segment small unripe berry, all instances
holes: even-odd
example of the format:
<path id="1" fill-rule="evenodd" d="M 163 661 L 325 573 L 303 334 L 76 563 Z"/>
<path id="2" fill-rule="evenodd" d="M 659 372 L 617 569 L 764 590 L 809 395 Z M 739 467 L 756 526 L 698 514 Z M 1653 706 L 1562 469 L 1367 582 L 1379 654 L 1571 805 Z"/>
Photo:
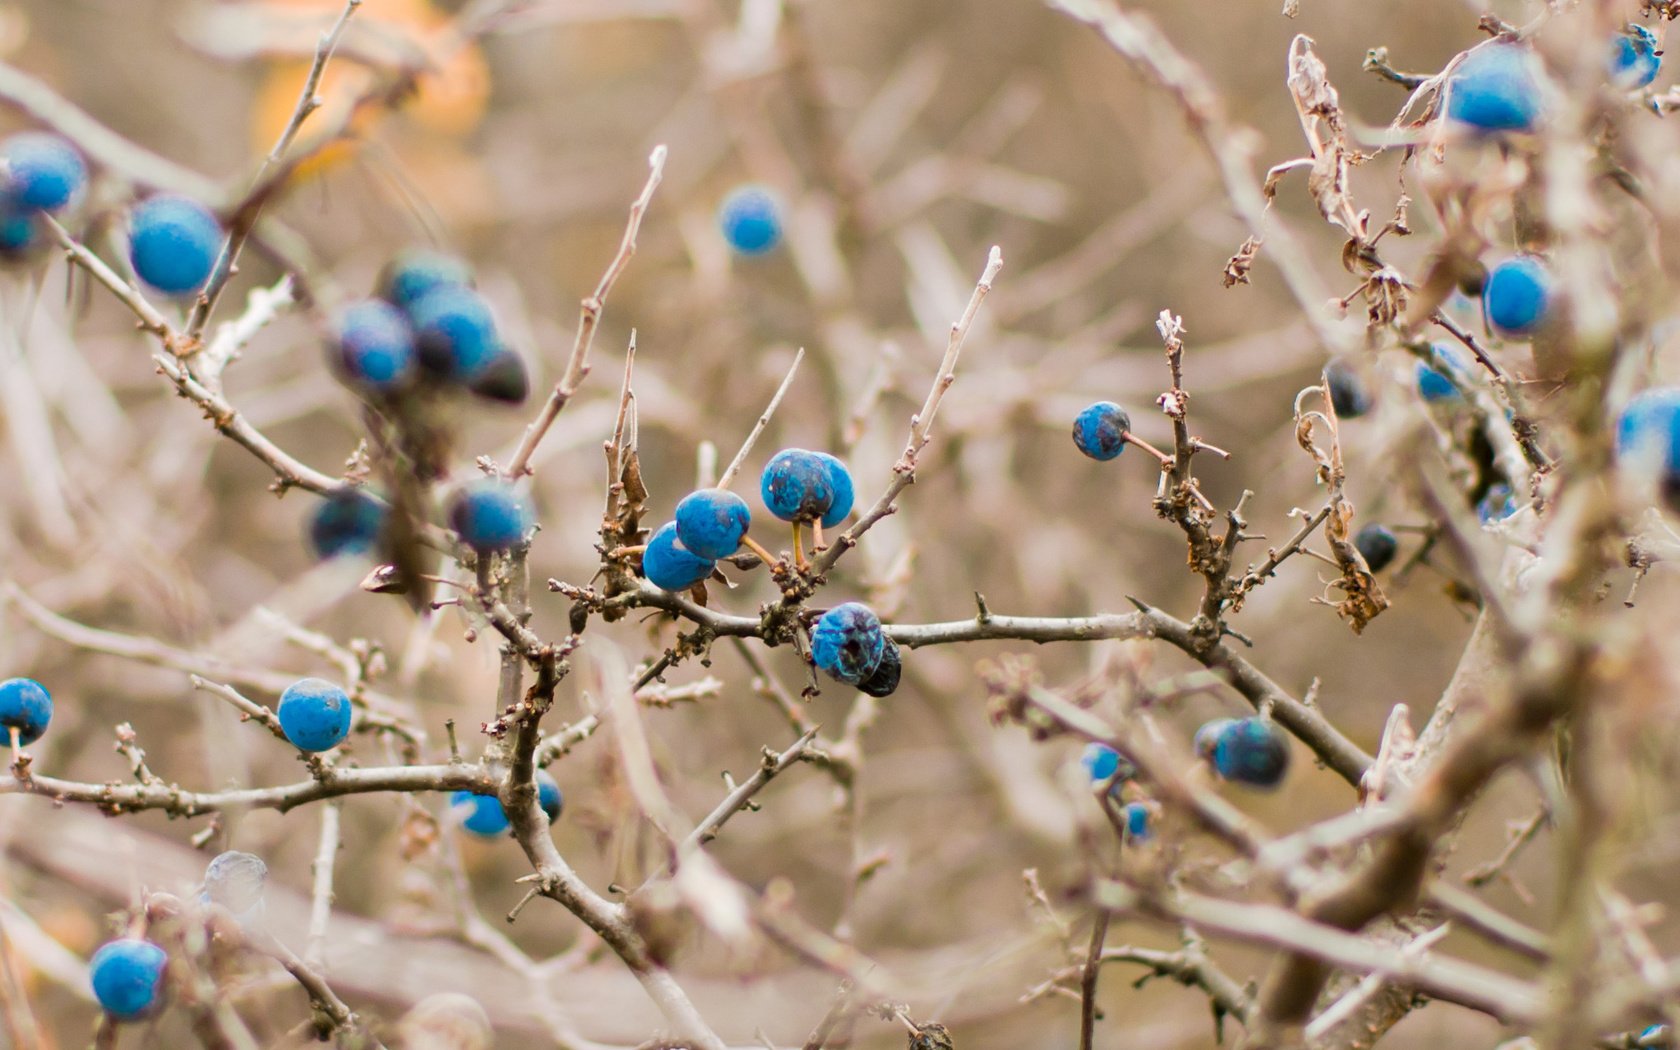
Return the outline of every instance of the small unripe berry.
<path id="1" fill-rule="evenodd" d="M 351 727 L 353 712 L 351 701 L 345 691 L 332 683 L 318 678 L 304 678 L 291 684 L 282 692 L 277 709 L 278 719 L 286 738 L 299 749 L 308 752 L 321 752 L 331 749 L 346 737 Z"/>
<path id="2" fill-rule="evenodd" d="M 1379 523 L 1369 523 L 1362 527 L 1356 534 L 1353 541 L 1355 547 L 1364 559 L 1370 572 L 1377 573 L 1391 563 L 1398 551 L 1398 540 L 1391 530 Z"/>
<path id="3" fill-rule="evenodd" d="M 1131 779 L 1137 774 L 1133 764 L 1113 748 L 1099 742 L 1091 742 L 1082 752 L 1080 761 L 1093 782 L 1098 782 L 1112 779 L 1118 784 Z"/>
<path id="4" fill-rule="evenodd" d="M 86 164 L 77 148 L 63 137 L 54 133 L 34 131 L 15 134 L 0 142 L 0 199 L 17 208 L 54 212 L 65 208 L 86 186 L 88 174 Z"/>
<path id="5" fill-rule="evenodd" d="M 380 272 L 376 282 L 376 293 L 380 298 L 397 307 L 408 310 L 429 293 L 441 287 L 472 288 L 473 281 L 470 267 L 457 257 L 430 249 L 420 248 L 407 250 L 392 258 Z"/>
<path id="6" fill-rule="evenodd" d="M 0 681 L 0 728 L 9 732 L 0 732 L 0 747 L 4 747 L 10 739 L 10 730 L 18 730 L 18 740 L 21 745 L 28 745 L 39 739 L 47 729 L 53 712 L 53 701 L 45 687 L 33 679 L 19 677 Z"/>
<path id="7" fill-rule="evenodd" d="M 151 1012 L 160 1001 L 167 955 L 157 944 L 138 938 L 123 938 L 106 943 L 93 955 L 89 970 L 93 992 L 101 1007 L 113 1018 L 120 1021 L 136 1020 Z"/>
<path id="8" fill-rule="evenodd" d="M 1655 34 L 1643 25 L 1633 24 L 1628 27 L 1628 31 L 1613 38 L 1607 62 L 1612 82 L 1619 88 L 1630 91 L 1650 84 L 1657 76 L 1661 62 Z"/>
<path id="9" fill-rule="evenodd" d="M 501 347 L 493 313 L 487 301 L 475 291 L 464 286 L 444 285 L 430 291 L 411 305 L 410 317 L 414 328 L 419 361 L 426 370 L 442 379 L 470 383 L 492 363 Z"/>
<path id="10" fill-rule="evenodd" d="M 1336 360 L 1329 363 L 1324 370 L 1324 374 L 1332 405 L 1338 418 L 1356 418 L 1368 412 L 1371 402 L 1369 393 L 1360 377 L 1345 361 Z"/>
<path id="11" fill-rule="evenodd" d="M 676 505 L 674 525 L 677 537 L 684 548 L 700 558 L 716 560 L 734 554 L 750 526 L 751 514 L 746 502 L 736 494 L 720 488 L 696 490 L 685 497 Z"/>
<path id="12" fill-rule="evenodd" d="M 755 257 L 769 252 L 779 244 L 782 236 L 782 224 L 779 205 L 776 196 L 762 186 L 746 185 L 734 189 L 722 202 L 718 215 L 718 221 L 726 242 L 739 254 Z"/>
<path id="13" fill-rule="evenodd" d="M 209 279 L 221 246 L 222 230 L 215 216 L 198 202 L 177 195 L 160 195 L 148 199 L 134 208 L 130 221 L 130 261 L 136 273 L 148 286 L 166 295 L 183 296 L 200 291 Z"/>
<path id="14" fill-rule="evenodd" d="M 1114 402 L 1099 401 L 1082 410 L 1076 417 L 1072 431 L 1074 443 L 1084 455 L 1099 461 L 1111 460 L 1119 456 L 1126 447 L 1124 436 L 1130 429 L 1129 415 Z"/>
<path id="15" fill-rule="evenodd" d="M 788 522 L 807 522 L 829 518 L 837 502 L 830 468 L 818 454 L 802 449 L 793 448 L 780 451 L 768 462 L 761 475 L 761 496 L 765 505 L 775 517 Z"/>
<path id="16" fill-rule="evenodd" d="M 1539 329 L 1548 318 L 1553 297 L 1553 279 L 1541 261 L 1531 256 L 1520 256 L 1504 261 L 1493 268 L 1484 287 L 1483 301 L 1489 323 L 1497 330 L 1508 335 L 1525 335 Z"/>
<path id="17" fill-rule="evenodd" d="M 1211 760 L 1216 773 L 1224 779 L 1256 787 L 1271 788 L 1280 784 L 1288 768 L 1290 755 L 1288 740 L 1280 729 L 1267 718 L 1251 717 L 1229 721 L 1219 730 L 1213 740 Z"/>
<path id="18" fill-rule="evenodd" d="M 708 578 L 715 567 L 715 562 L 686 549 L 680 542 L 677 523 L 671 522 L 662 526 L 650 537 L 642 554 L 642 570 L 645 577 L 656 586 L 671 592 L 680 592 L 693 587 Z"/>
<path id="19" fill-rule="evenodd" d="M 533 524 L 531 511 L 525 499 L 510 485 L 493 478 L 487 478 L 461 486 L 452 499 L 449 512 L 450 524 L 465 544 L 481 552 L 510 550 L 522 543 Z"/>
<path id="20" fill-rule="evenodd" d="M 851 513 L 855 498 L 855 489 L 849 470 L 842 461 L 828 453 L 819 451 L 813 453 L 823 465 L 831 494 L 829 509 L 820 516 L 821 523 L 824 528 L 832 528 L 840 524 Z"/>
<path id="21" fill-rule="evenodd" d="M 1659 480 L 1670 486 L 1680 480 L 1680 387 L 1669 386 L 1646 390 L 1629 401 L 1619 417 L 1616 433 L 1616 450 L 1619 460 L 1637 469 L 1650 472 Z"/>
<path id="22" fill-rule="evenodd" d="M 386 522 L 387 507 L 358 487 L 346 487 L 334 491 L 325 497 L 311 515 L 308 532 L 310 545 L 319 558 L 325 559 L 347 554 L 365 554 L 376 547 Z"/>
<path id="23" fill-rule="evenodd" d="M 830 609 L 821 616 L 811 630 L 811 656 L 817 667 L 836 680 L 856 686 L 873 674 L 883 658 L 886 642 L 879 619 L 871 609 L 859 602 L 848 602 Z"/>
<path id="24" fill-rule="evenodd" d="M 1537 60 L 1527 48 L 1511 44 L 1491 43 L 1480 46 L 1462 61 L 1448 81 L 1448 117 L 1462 124 L 1484 132 L 1531 131 L 1538 125 L 1542 110 Z"/>
<path id="25" fill-rule="evenodd" d="M 403 311 L 381 300 L 366 300 L 346 308 L 336 320 L 333 332 L 333 362 L 344 382 L 383 393 L 395 390 L 411 379 L 417 366 L 414 334 Z"/>
<path id="26" fill-rule="evenodd" d="M 868 695 L 879 698 L 883 698 L 895 692 L 900 683 L 902 672 L 902 655 L 899 646 L 890 638 L 885 638 L 882 656 L 874 671 L 862 680 L 858 685 L 858 689 Z"/>

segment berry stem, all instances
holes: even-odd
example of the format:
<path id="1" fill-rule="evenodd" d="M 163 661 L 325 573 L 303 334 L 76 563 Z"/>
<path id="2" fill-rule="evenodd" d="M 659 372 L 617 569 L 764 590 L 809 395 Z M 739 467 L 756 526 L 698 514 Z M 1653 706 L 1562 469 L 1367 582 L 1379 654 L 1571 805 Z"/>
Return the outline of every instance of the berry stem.
<path id="1" fill-rule="evenodd" d="M 812 522 L 813 536 L 813 553 L 818 553 L 826 548 L 822 523 L 820 519 Z"/>
<path id="2" fill-rule="evenodd" d="M 796 568 L 802 571 L 806 568 L 806 561 L 804 555 L 802 541 L 802 524 L 796 521 L 792 525 L 793 553 Z"/>
<path id="3" fill-rule="evenodd" d="M 758 556 L 767 567 L 775 564 L 779 559 L 747 534 L 742 536 L 741 544 Z"/>
<path id="4" fill-rule="evenodd" d="M 1122 441 L 1140 448 L 1157 459 L 1163 467 L 1170 468 L 1174 462 L 1172 457 L 1164 453 L 1146 441 L 1138 437 L 1130 430 L 1122 432 L 1121 437 Z"/>

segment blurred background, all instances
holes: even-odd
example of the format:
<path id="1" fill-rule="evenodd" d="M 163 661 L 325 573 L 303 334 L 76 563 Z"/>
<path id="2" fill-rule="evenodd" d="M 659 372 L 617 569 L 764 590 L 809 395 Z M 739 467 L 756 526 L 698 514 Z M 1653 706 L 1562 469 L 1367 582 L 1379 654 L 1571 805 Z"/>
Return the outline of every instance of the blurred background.
<path id="1" fill-rule="evenodd" d="M 540 581 L 590 582 L 624 347 L 635 329 L 638 441 L 655 525 L 694 484 L 703 441 L 729 459 L 801 347 L 808 359 L 745 475 L 784 445 L 833 449 L 850 463 L 863 507 L 881 490 L 991 244 L 1006 264 L 974 330 L 915 487 L 839 570 L 827 594 L 865 598 L 898 623 L 966 618 L 979 591 L 994 612 L 1051 616 L 1126 610 L 1129 594 L 1188 618 L 1199 594 L 1179 532 L 1149 509 L 1157 471 L 1136 451 L 1107 464 L 1084 459 L 1067 437 L 1073 415 L 1090 400 L 1118 400 L 1147 440 L 1171 441 L 1152 403 L 1168 379 L 1153 321 L 1164 308 L 1185 318 L 1192 431 L 1234 455 L 1197 460 L 1205 490 L 1222 507 L 1253 488 L 1249 521 L 1277 543 L 1295 531 L 1287 512 L 1323 500 L 1290 429 L 1291 400 L 1325 358 L 1263 253 L 1250 286 L 1222 287 L 1223 264 L 1246 236 L 1180 111 L 1086 29 L 1032 0 L 538 0 L 510 5 L 478 40 L 444 54 L 454 4 L 365 0 L 322 94 L 357 90 L 365 63 L 417 52 L 438 59 L 413 98 L 310 162 L 271 212 L 302 234 L 324 308 L 368 293 L 378 267 L 401 247 L 430 243 L 465 255 L 542 392 L 564 368 L 583 298 L 612 256 L 656 143 L 670 153 L 636 256 L 609 301 L 582 393 L 566 409 L 536 460 L 535 630 L 563 636 L 567 605 Z M 365 565 L 315 564 L 302 539 L 310 495 L 272 496 L 267 469 L 171 395 L 124 311 L 58 263 L 1 275 L 0 573 L 24 594 L 0 598 L 0 673 L 43 680 L 58 698 L 53 732 L 35 747 L 37 770 L 91 782 L 128 777 L 112 728 L 130 722 L 158 773 L 191 788 L 292 782 L 305 774 L 292 753 L 189 684 L 185 670 L 104 653 L 123 644 L 77 624 L 251 668 L 332 675 L 318 638 L 379 647 L 390 669 L 377 688 L 414 700 L 436 758 L 451 718 L 471 756 L 495 707 L 495 644 L 454 608 L 417 622 L 402 601 L 357 590 Z M 849 915 L 854 942 L 904 981 L 912 1017 L 946 1023 L 963 1050 L 1073 1044 L 1077 1001 L 1021 998 L 1069 960 L 1021 878 L 1032 867 L 1083 949 L 1087 918 L 1069 897 L 1115 858 L 1068 741 L 1040 743 L 989 721 L 975 664 L 1026 647 L 1003 643 L 917 650 L 865 742 L 856 829 L 837 812 L 834 782 L 807 766 L 780 777 L 712 846 L 724 868 L 753 888 L 785 876 L 800 914 L 824 929 L 840 918 L 856 856 L 883 860 Z M 633 1046 L 660 1028 L 641 990 L 570 915 L 540 900 L 507 926 L 527 865 L 513 841 L 414 843 L 408 802 L 369 795 L 347 801 L 328 974 L 354 1008 L 391 1019 L 430 991 L 462 990 L 483 1002 L 505 1047 L 554 1045 L 544 998 L 589 1040 Z M 119 133 L 238 192 L 290 114 L 315 40 L 342 6 L 329 0 L 221 4 L 127 0 L 0 2 L 0 53 Z M 79 1045 L 93 1019 L 82 964 L 138 889 L 186 891 L 221 848 L 258 852 L 272 868 L 270 920 L 283 938 L 301 928 L 319 817 L 309 809 L 173 822 L 0 796 L 0 926 L 53 1046 Z M 1359 69 L 1367 48 L 1387 45 L 1395 66 L 1430 73 L 1480 38 L 1471 6 L 1306 0 L 1292 21 L 1269 0 L 1209 6 L 1137 3 L 1210 76 L 1233 122 L 1253 128 L 1256 171 L 1304 152 L 1283 62 L 1292 35 L 1311 34 L 1357 126 L 1387 125 L 1407 93 Z M 1422 721 L 1455 665 L 1473 614 L 1427 564 L 1385 582 L 1395 606 L 1359 637 L 1320 604 L 1325 567 L 1298 558 L 1235 618 L 1258 665 L 1297 696 L 1316 680 L 1320 707 L 1368 750 L 1395 702 Z M 731 646 L 670 673 L 674 686 L 713 677 L 718 688 L 646 716 L 668 792 L 695 819 L 791 734 Z M 228 397 L 276 442 L 318 469 L 336 473 L 361 436 L 355 400 L 328 373 L 316 324 L 299 312 L 262 331 L 226 375 Z M 836 983 L 771 948 L 743 959 L 696 935 L 675 949 L 674 969 L 728 1039 L 798 1045 L 827 1007 Z M 597 736 L 551 767 L 568 799 L 555 841 L 593 886 L 636 885 L 660 856 L 622 786 L 611 742 Z M 1404 358 L 1371 357 L 1377 412 L 1342 428 L 1359 520 L 1421 524 L 1389 473 L 1412 401 Z M 1116 965 L 1105 972 L 1099 1045 L 1212 1046 L 1202 995 Z M 714 221 L 719 200 L 745 182 L 764 183 L 785 201 L 786 244 L 761 259 L 733 257 Z M 1279 793 L 1232 797 L 1279 831 L 1351 807 L 1353 791 L 1297 750 L 1297 768 Z M 1129 662 L 1162 677 L 1194 666 L 1165 645 L 1056 645 L 1030 653 L 1054 684 Z M 594 623 L 549 728 L 589 711 L 590 646 L 611 643 L 635 663 L 671 644 L 668 623 Z M 1507 821 L 1533 812 L 1532 787 L 1516 777 L 1479 808 L 1450 864 L 1467 869 L 1499 853 Z M 264 1045 L 277 1044 L 305 1016 L 302 993 L 258 965 L 237 992 Z M 1486 1018 L 1438 1005 L 1406 1020 L 1386 1046 L 1493 1045 L 1498 1031 Z M 507 457 L 531 411 L 474 407 L 464 414 L 454 477 L 471 477 L 473 456 Z M 1286 182 L 1277 205 L 1338 295 L 1355 286 L 1300 182 Z M 1549 871 L 1538 849 L 1487 895 L 1499 907 L 1544 926 Z M 127 187 L 103 172 L 80 226 L 108 257 Z M 1384 219 L 1395 206 L 1397 156 L 1383 154 L 1355 173 L 1359 203 Z M 1242 709 L 1234 694 L 1199 690 L 1161 713 L 1179 731 Z M 217 316 L 226 321 L 278 273 L 253 256 Z M 746 614 L 775 593 L 757 572 L 713 603 Z M 1385 247 L 1407 269 L 1427 255 L 1430 218 L 1415 208 L 1415 237 Z M 809 714 L 837 734 L 852 697 L 827 687 Z M 1171 931 L 1117 922 L 1109 942 L 1172 946 Z M 795 654 L 773 649 L 762 660 L 794 692 L 803 681 Z M 866 1019 L 857 1046 L 902 1046 L 902 1028 Z M 168 1019 L 127 1045 L 179 1045 L 185 1022 Z M 1263 957 L 1217 948 L 1238 981 L 1259 972 Z M 462 922 L 472 907 L 515 951 Z M 28 123 L 0 108 L 0 131 Z"/>

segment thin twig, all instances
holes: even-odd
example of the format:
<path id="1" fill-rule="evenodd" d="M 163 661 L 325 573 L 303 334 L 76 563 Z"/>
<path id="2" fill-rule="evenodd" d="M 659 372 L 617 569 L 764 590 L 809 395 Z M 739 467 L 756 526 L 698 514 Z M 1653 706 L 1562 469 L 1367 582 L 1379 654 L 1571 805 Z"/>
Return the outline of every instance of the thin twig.
<path id="1" fill-rule="evenodd" d="M 789 369 L 764 411 L 757 420 L 738 451 L 716 483 L 716 488 L 727 489 L 740 471 L 752 448 L 770 421 L 788 391 L 805 354 L 804 348 L 799 348 Z"/>

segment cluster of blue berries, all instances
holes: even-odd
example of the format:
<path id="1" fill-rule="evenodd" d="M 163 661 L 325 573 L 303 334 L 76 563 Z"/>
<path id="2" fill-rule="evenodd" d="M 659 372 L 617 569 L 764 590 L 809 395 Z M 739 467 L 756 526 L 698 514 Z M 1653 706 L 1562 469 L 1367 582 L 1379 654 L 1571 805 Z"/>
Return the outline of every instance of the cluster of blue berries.
<path id="1" fill-rule="evenodd" d="M 1270 789 L 1281 783 L 1289 767 L 1290 749 L 1287 736 L 1269 719 L 1258 716 L 1238 719 L 1218 719 L 1204 724 L 1193 737 L 1193 749 L 1198 756 L 1207 761 L 1219 778 L 1253 787 Z"/>
<path id="2" fill-rule="evenodd" d="M 152 1015 L 161 1002 L 167 958 L 165 951 L 155 943 L 141 938 L 125 937 L 106 943 L 96 951 L 90 963 L 90 975 L 93 992 L 100 1006 L 115 1020 L 128 1022 Z"/>
<path id="3" fill-rule="evenodd" d="M 780 520 L 800 524 L 818 523 L 824 528 L 836 527 L 850 514 L 855 500 L 854 484 L 849 471 L 841 461 L 829 453 L 790 448 L 777 453 L 767 464 L 760 476 L 761 497 L 768 510 Z"/>
<path id="4" fill-rule="evenodd" d="M 0 142 L 0 259 L 20 259 L 45 242 L 42 215 L 59 213 L 71 206 L 84 190 L 89 176 L 85 162 L 75 147 L 61 136 L 46 132 L 31 131 L 14 134 Z"/>
<path id="5" fill-rule="evenodd" d="M 1083 751 L 1080 760 L 1093 785 L 1108 783 L 1108 794 L 1118 800 L 1123 788 L 1136 777 L 1137 771 L 1133 763 L 1113 748 L 1099 742 L 1091 742 Z M 1144 841 L 1152 837 L 1155 805 L 1147 801 L 1135 800 L 1123 804 L 1120 813 L 1126 836 L 1129 840 Z"/>
<path id="6" fill-rule="evenodd" d="M 847 602 L 829 609 L 821 615 L 811 629 L 811 657 L 816 666 L 837 681 L 850 685 L 871 696 L 884 697 L 892 694 L 898 687 L 902 671 L 900 647 L 885 634 L 878 616 L 867 606 L 857 602 Z"/>
<path id="7" fill-rule="evenodd" d="M 288 741 L 304 752 L 324 752 L 338 745 L 350 731 L 353 715 L 352 703 L 345 691 L 332 683 L 318 678 L 303 678 L 289 685 L 281 694 L 277 709 L 279 723 Z"/>
<path id="8" fill-rule="evenodd" d="M 528 396 L 530 384 L 523 358 L 503 345 L 490 304 L 475 289 L 471 269 L 457 257 L 420 248 L 399 254 L 381 270 L 374 297 L 343 308 L 333 325 L 329 359 L 346 384 L 368 396 L 388 401 L 422 384 L 463 387 L 488 400 L 518 405 Z"/>
<path id="9" fill-rule="evenodd" d="M 0 737 L 0 746 L 4 746 L 9 738 L 14 738 L 18 746 L 26 746 L 39 739 L 45 733 L 53 713 L 53 701 L 46 688 L 33 679 L 19 677 L 0 681 L 0 728 L 6 731 L 5 737 Z"/>
<path id="10" fill-rule="evenodd" d="M 750 184 L 737 187 L 728 194 L 719 207 L 718 223 L 725 240 L 732 249 L 743 256 L 757 256 L 769 253 L 780 244 L 783 234 L 780 202 L 775 195 L 763 186 Z"/>
<path id="11" fill-rule="evenodd" d="M 459 816 L 464 829 L 480 837 L 493 838 L 509 832 L 511 823 L 498 797 L 492 794 L 481 794 L 463 790 L 451 795 L 451 807 Z M 550 774 L 540 769 L 535 772 L 533 779 L 538 790 L 538 803 L 552 825 L 559 817 L 563 808 L 563 798 L 558 784 Z"/>

